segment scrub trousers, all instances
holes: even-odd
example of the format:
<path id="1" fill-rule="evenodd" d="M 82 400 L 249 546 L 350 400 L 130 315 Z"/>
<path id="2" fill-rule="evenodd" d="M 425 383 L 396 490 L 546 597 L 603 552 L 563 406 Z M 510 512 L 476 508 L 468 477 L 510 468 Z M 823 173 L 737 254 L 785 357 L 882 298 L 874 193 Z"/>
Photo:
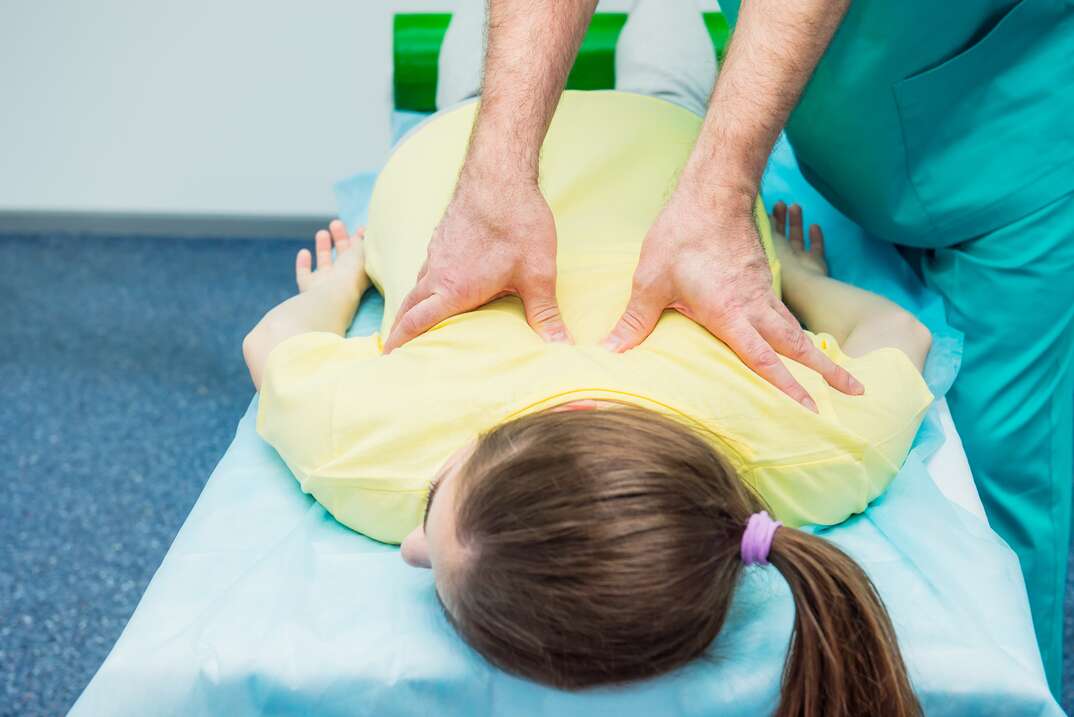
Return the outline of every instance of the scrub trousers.
<path id="1" fill-rule="evenodd" d="M 1074 194 L 1069 194 L 1000 229 L 954 246 L 928 251 L 921 266 L 926 283 L 944 297 L 949 323 L 966 334 L 962 368 L 947 398 L 962 439 L 991 525 L 1018 554 L 1027 588 L 1039 645 L 1052 692 L 1059 695 L 1062 675 L 1065 581 L 1070 544 L 1072 488 L 1074 481 Z"/>

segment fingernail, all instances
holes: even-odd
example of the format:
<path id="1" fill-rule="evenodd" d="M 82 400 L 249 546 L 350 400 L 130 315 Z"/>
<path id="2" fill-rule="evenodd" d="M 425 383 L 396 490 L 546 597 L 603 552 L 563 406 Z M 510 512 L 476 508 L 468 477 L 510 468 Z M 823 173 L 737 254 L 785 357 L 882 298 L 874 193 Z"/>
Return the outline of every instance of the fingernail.
<path id="1" fill-rule="evenodd" d="M 546 341 L 556 343 L 568 343 L 568 338 L 564 329 L 556 329 L 546 334 Z"/>
<path id="2" fill-rule="evenodd" d="M 850 377 L 850 385 L 852 390 L 856 395 L 860 395 L 864 394 L 865 390 L 864 386 L 858 380 L 853 377 Z"/>
<path id="3" fill-rule="evenodd" d="M 811 411 L 820 414 L 817 406 L 811 397 L 806 397 L 801 400 L 802 405 Z"/>
<path id="4" fill-rule="evenodd" d="M 612 352 L 618 352 L 622 344 L 618 338 L 612 337 L 607 337 L 601 343 L 602 347 Z"/>

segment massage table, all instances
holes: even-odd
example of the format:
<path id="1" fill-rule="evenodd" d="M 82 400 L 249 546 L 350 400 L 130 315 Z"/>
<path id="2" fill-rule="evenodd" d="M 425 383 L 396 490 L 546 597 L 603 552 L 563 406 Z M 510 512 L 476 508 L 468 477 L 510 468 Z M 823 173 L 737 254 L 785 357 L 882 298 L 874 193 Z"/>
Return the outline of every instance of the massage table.
<path id="1" fill-rule="evenodd" d="M 772 567 L 746 571 L 726 626 L 711 649 L 714 661 L 699 661 L 669 675 L 625 688 L 566 693 L 507 675 L 486 664 L 453 633 L 435 600 L 431 572 L 406 566 L 395 549 L 343 528 L 301 489 L 277 454 L 255 434 L 256 397 L 114 648 L 71 711 L 74 717 L 101 715 L 466 715 L 760 715 L 774 709 L 794 610 L 786 585 Z M 935 333 L 925 377 L 937 397 L 892 488 L 865 511 L 839 526 L 816 530 L 852 555 L 871 576 L 889 608 L 914 686 L 928 715 L 1063 715 L 1046 685 L 1017 558 L 988 525 L 960 440 L 943 395 L 957 376 L 962 337 L 946 323 L 941 300 L 922 286 L 912 269 L 890 245 L 874 241 L 824 201 L 800 176 L 790 148 L 781 140 L 773 154 L 762 191 L 767 202 L 791 198 L 804 206 L 806 220 L 825 227 L 833 275 L 884 294 L 917 314 Z M 342 181 L 337 188 L 341 215 L 351 228 L 362 223 L 375 175 L 364 174 Z M 416 54 L 426 53 L 447 22 L 421 16 L 396 21 L 397 96 L 399 92 L 400 35 L 419 29 L 424 38 Z M 397 135 L 424 116 L 429 90 L 414 86 L 397 99 Z M 377 328 L 384 304 L 372 290 L 363 300 L 350 335 L 368 334 Z M 591 83 L 602 65 L 583 52 Z M 615 18 L 596 21 L 597 30 L 622 24 Z M 587 39 L 589 49 L 607 50 L 608 36 L 602 43 Z M 718 32 L 722 18 L 707 20 Z"/>

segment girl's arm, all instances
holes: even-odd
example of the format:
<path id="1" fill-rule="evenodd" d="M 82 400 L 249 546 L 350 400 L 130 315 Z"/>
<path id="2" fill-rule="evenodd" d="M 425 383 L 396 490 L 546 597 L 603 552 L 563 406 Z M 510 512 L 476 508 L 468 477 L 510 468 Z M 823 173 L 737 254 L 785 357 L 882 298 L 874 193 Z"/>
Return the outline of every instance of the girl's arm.
<path id="1" fill-rule="evenodd" d="M 907 355 L 918 370 L 922 370 L 932 342 L 931 333 L 914 315 L 881 296 L 828 277 L 823 235 L 818 225 L 810 226 L 810 250 L 805 251 L 801 207 L 792 204 L 789 211 L 781 201 L 775 205 L 772 215 L 773 238 L 782 267 L 784 301 L 811 331 L 828 333 L 834 337 L 848 356 L 860 356 L 879 348 L 890 347 L 897 348 Z"/>
<path id="2" fill-rule="evenodd" d="M 271 351 L 286 339 L 304 333 L 322 331 L 344 335 L 353 318 L 362 294 L 370 284 L 364 270 L 364 255 L 362 247 L 363 229 L 359 229 L 353 237 L 348 237 L 343 223 L 337 220 L 331 223 L 329 229 L 316 232 L 315 243 L 318 269 L 312 270 L 313 260 L 309 250 L 303 248 L 296 257 L 296 277 L 299 293 L 270 310 L 243 340 L 243 354 L 256 390 L 260 389 L 264 366 Z M 336 250 L 336 258 L 331 257 L 333 243 Z"/>

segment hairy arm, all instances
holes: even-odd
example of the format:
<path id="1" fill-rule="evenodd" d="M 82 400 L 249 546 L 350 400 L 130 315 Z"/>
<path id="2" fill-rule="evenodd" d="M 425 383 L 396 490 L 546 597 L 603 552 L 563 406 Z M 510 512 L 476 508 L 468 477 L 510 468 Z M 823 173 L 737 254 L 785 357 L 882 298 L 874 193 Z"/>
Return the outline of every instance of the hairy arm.
<path id="1" fill-rule="evenodd" d="M 446 318 L 478 307 L 499 296 L 513 293 L 521 298 L 529 325 L 547 341 L 569 341 L 555 293 L 556 241 L 554 218 L 537 184 L 540 149 L 583 36 L 596 5 L 596 0 L 490 0 L 488 38 L 481 102 L 456 190 L 429 244 L 427 259 L 414 288 L 402 302 L 384 348 L 388 353 Z"/>
<path id="2" fill-rule="evenodd" d="M 813 411 L 817 406 L 776 355 L 787 356 L 819 372 L 833 388 L 855 395 L 863 390 L 859 383 L 814 346 L 774 292 L 752 213 L 763 169 L 775 140 L 847 9 L 850 0 L 745 0 L 695 148 L 668 203 L 648 233 L 641 252 L 628 306 L 604 343 L 618 352 L 634 347 L 648 336 L 665 308 L 674 308 L 702 325 L 736 352 L 752 370 Z"/>
<path id="3" fill-rule="evenodd" d="M 488 34 L 481 102 L 459 185 L 472 181 L 499 180 L 524 181 L 536 184 L 540 149 L 584 34 L 596 6 L 596 0 L 490 0 Z"/>
<path id="4" fill-rule="evenodd" d="M 715 87 L 701 133 L 680 182 L 680 188 L 690 192 L 706 205 L 720 208 L 731 206 L 748 213 L 757 194 L 761 175 L 774 143 L 847 10 L 850 0 L 744 0 L 732 41 Z"/>

